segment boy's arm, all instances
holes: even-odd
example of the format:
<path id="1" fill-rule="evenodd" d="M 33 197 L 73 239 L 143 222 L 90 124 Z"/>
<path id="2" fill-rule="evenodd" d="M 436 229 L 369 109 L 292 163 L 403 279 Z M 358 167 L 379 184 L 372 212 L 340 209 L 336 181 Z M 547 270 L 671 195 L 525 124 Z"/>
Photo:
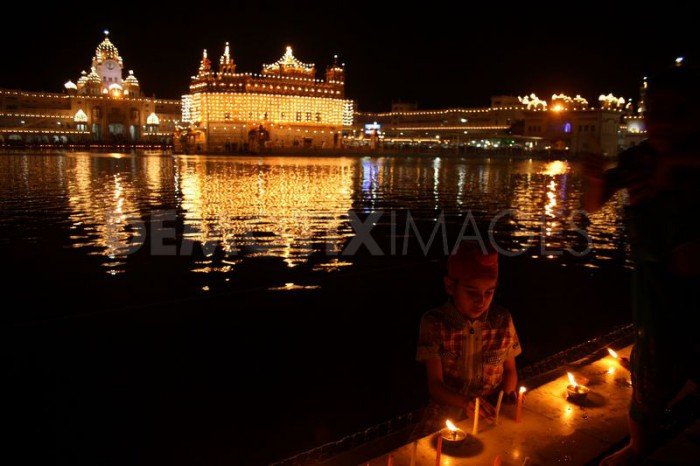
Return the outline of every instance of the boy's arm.
<path id="1" fill-rule="evenodd" d="M 511 393 L 516 393 L 517 383 L 518 381 L 516 364 L 514 355 L 504 361 L 503 385 L 503 391 L 510 396 Z"/>
<path id="2" fill-rule="evenodd" d="M 425 361 L 427 373 L 428 390 L 432 398 L 438 402 L 466 409 L 468 406 L 468 399 L 457 391 L 450 388 L 444 384 L 441 358 L 430 358 Z"/>

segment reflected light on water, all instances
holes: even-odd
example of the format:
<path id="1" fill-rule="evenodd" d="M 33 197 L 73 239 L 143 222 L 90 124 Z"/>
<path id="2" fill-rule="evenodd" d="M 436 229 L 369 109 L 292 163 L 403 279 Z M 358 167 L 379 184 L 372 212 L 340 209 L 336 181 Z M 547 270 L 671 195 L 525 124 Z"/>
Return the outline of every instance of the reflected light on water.
<path id="1" fill-rule="evenodd" d="M 200 158 L 183 158 L 178 160 L 181 185 L 183 218 L 186 238 L 201 243 L 215 242 L 227 253 L 249 248 L 248 257 L 264 256 L 268 255 L 281 258 L 290 267 L 303 263 L 314 250 L 313 243 L 331 241 L 338 244 L 349 231 L 345 217 L 352 206 L 351 189 L 352 176 L 347 162 L 327 163 L 302 159 L 270 165 L 238 163 L 230 164 L 227 160 Z"/>
<path id="2" fill-rule="evenodd" d="M 552 161 L 545 164 L 543 169 L 540 173 L 549 176 L 554 176 L 561 175 L 565 174 L 569 172 L 570 166 L 567 161 L 560 161 Z"/>
<path id="3" fill-rule="evenodd" d="M 334 272 L 353 265 L 353 257 L 327 255 L 341 251 L 354 234 L 348 212 L 409 211 L 417 221 L 432 222 L 443 212 L 448 226 L 459 226 L 468 211 L 480 222 L 488 223 L 496 214 L 511 208 L 515 212 L 500 219 L 495 235 L 508 247 L 533 248 L 528 257 L 547 258 L 566 266 L 559 255 L 540 254 L 536 242 L 543 232 L 548 251 L 569 248 L 575 227 L 570 220 L 581 207 L 582 185 L 577 166 L 564 161 L 393 157 L 383 158 L 235 157 L 172 156 L 80 153 L 65 155 L 6 155 L 0 158 L 0 228 L 5 237 L 36 243 L 50 233 L 62 235 L 67 246 L 101 259 L 102 268 L 112 275 L 125 272 L 130 261 L 129 246 L 142 240 L 144 232 L 133 224 L 140 220 L 148 222 L 153 211 L 171 211 L 177 215 L 173 226 L 179 233 L 178 241 L 195 242 L 194 250 L 205 252 L 181 265 L 192 272 L 233 274 L 245 261 L 265 257 L 277 258 L 287 268 L 295 268 L 312 260 L 310 271 L 322 273 Z M 592 241 L 593 251 L 581 265 L 594 268 L 627 252 L 622 223 L 625 194 L 619 193 L 583 226 Z M 228 263 L 216 258 L 216 251 L 222 251 Z M 405 226 L 399 224 L 395 234 L 401 235 Z M 55 233 L 65 224 L 68 233 Z M 380 226 L 387 223 L 388 214 L 378 222 Z"/>

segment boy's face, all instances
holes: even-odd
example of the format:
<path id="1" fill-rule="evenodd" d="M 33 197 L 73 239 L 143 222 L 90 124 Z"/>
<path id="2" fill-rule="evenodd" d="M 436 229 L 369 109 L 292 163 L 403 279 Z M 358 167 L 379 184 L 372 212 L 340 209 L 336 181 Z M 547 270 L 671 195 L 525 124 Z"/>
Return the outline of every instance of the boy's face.
<path id="1" fill-rule="evenodd" d="M 444 278 L 446 291 L 452 297 L 457 310 L 464 316 L 470 319 L 477 319 L 483 315 L 488 309 L 492 301 L 496 289 L 497 281 L 495 277 L 474 278 L 464 279 L 466 278 L 454 279 L 447 276 Z"/>

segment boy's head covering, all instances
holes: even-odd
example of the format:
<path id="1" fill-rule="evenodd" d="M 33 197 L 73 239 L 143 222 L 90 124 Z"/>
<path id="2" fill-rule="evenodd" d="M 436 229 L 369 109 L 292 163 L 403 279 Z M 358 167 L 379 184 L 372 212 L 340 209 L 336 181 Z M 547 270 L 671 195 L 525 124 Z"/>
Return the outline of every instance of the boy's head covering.
<path id="1" fill-rule="evenodd" d="M 463 241 L 452 255 L 449 256 L 447 266 L 448 277 L 457 280 L 463 280 L 491 278 L 497 278 L 498 274 L 498 253 L 492 248 L 490 248 L 475 241 Z"/>

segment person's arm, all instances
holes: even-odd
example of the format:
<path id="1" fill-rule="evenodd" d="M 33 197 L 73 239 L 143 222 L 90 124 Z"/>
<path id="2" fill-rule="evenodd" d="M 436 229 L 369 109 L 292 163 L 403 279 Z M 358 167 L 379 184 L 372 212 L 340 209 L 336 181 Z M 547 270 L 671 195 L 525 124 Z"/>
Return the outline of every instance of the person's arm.
<path id="1" fill-rule="evenodd" d="M 512 403 L 516 401 L 517 397 L 517 387 L 518 381 L 517 368 L 515 359 L 522 351 L 518 335 L 511 316 L 509 319 L 509 329 L 508 334 L 510 335 L 509 348 L 503 363 L 503 374 L 502 385 L 501 385 L 505 395 L 505 401 L 508 403 Z"/>
<path id="2" fill-rule="evenodd" d="M 442 364 L 440 358 L 432 358 L 425 361 L 427 374 L 428 389 L 431 396 L 434 400 L 440 403 L 467 409 L 469 405 L 468 399 L 457 391 L 445 385 L 443 377 Z"/>
<path id="3" fill-rule="evenodd" d="M 517 395 L 518 379 L 518 371 L 515 365 L 515 356 L 511 356 L 503 362 L 503 391 L 506 395 L 506 400 L 513 401 Z"/>
<path id="4" fill-rule="evenodd" d="M 583 207 L 587 212 L 592 213 L 600 209 L 614 194 L 615 190 L 611 185 L 611 179 L 615 169 L 606 170 L 604 169 L 606 162 L 601 156 L 591 156 L 586 162 L 583 170 L 584 188 Z"/>

